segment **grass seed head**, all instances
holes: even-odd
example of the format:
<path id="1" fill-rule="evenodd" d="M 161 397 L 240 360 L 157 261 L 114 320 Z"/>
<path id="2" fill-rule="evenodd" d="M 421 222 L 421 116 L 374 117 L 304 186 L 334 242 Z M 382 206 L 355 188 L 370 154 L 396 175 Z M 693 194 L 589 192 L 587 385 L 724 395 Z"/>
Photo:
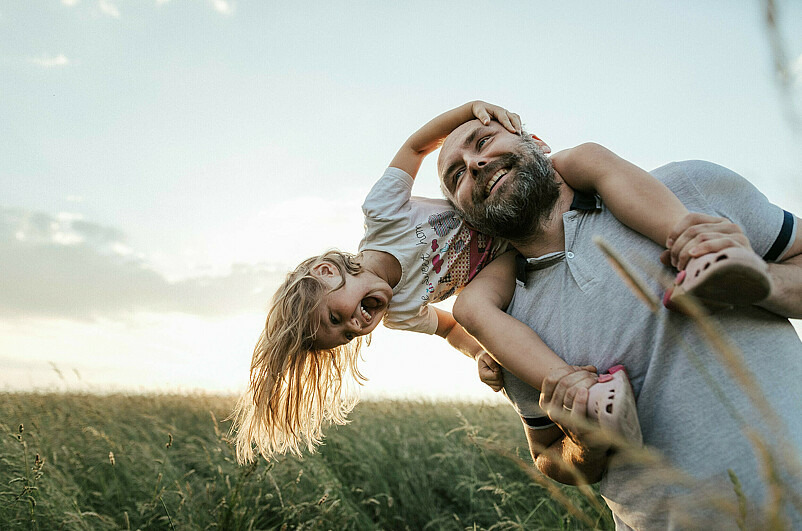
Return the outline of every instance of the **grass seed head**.
<path id="1" fill-rule="evenodd" d="M 112 451 L 110 451 L 109 454 L 109 461 L 112 466 L 113 466 L 116 464 L 115 457 Z"/>

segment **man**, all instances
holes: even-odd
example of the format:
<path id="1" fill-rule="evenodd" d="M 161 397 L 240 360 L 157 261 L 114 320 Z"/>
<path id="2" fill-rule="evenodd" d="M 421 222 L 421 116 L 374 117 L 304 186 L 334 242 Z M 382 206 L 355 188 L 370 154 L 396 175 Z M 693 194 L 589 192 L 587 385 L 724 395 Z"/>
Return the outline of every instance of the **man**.
<path id="1" fill-rule="evenodd" d="M 711 251 L 734 246 L 751 248 L 768 261 L 774 290 L 760 305 L 722 311 L 714 315 L 725 335 L 743 352 L 746 376 L 780 419 L 779 428 L 757 408 L 705 340 L 691 318 L 662 308 L 655 314 L 636 300 L 592 240 L 598 234 L 633 263 L 655 293 L 662 291 L 653 274 L 663 249 L 620 224 L 601 204 L 570 189 L 548 163 L 538 140 L 507 132 L 499 124 L 474 121 L 457 128 L 444 142 L 437 164 L 444 193 L 469 223 L 486 233 L 507 238 L 525 259 L 508 313 L 530 325 L 548 345 L 573 366 L 593 365 L 602 371 L 617 363 L 625 364 L 634 388 L 645 446 L 657 450 L 682 477 L 612 455 L 608 444 L 595 442 L 574 422 L 586 412 L 587 389 L 595 380 L 584 370 L 564 370 L 546 379 L 542 395 L 505 371 L 506 392 L 521 413 L 538 403 L 561 425 L 539 430 L 526 428 L 535 465 L 544 473 L 564 483 L 573 479 L 551 452 L 543 452 L 541 442 L 559 439 L 549 447 L 592 481 L 602 480 L 601 489 L 620 529 L 657 529 L 691 527 L 732 528 L 739 519 L 756 524 L 768 516 L 759 512 L 780 492 L 780 516 L 796 528 L 802 528 L 799 510 L 802 491 L 799 463 L 802 446 L 802 346 L 787 317 L 802 318 L 802 237 L 799 219 L 771 204 L 754 187 L 730 170 L 700 161 L 671 164 L 653 171 L 693 213 L 684 220 L 672 249 L 674 263 L 686 264 L 692 249 L 700 244 Z M 759 445 L 768 446 L 780 489 L 770 490 L 764 480 L 770 467 Z M 487 182 L 502 169 L 508 170 L 504 181 L 487 194 Z M 746 516 L 738 512 L 744 497 L 748 501 Z M 737 495 L 733 482 L 738 482 L 744 496 Z"/>

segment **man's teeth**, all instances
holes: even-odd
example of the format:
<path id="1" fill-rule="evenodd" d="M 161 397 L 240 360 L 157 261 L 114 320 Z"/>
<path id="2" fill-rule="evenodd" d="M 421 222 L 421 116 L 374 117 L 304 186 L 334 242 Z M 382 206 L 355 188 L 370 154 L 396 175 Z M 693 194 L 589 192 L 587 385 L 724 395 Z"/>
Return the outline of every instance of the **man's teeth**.
<path id="1" fill-rule="evenodd" d="M 371 316 L 369 312 L 367 312 L 363 305 L 360 305 L 360 310 L 362 315 L 366 321 L 367 322 L 369 322 L 371 320 Z"/>
<path id="2" fill-rule="evenodd" d="M 489 195 L 492 189 L 495 185 L 499 179 L 508 173 L 508 169 L 500 169 L 495 173 L 486 186 L 485 191 L 485 196 Z"/>

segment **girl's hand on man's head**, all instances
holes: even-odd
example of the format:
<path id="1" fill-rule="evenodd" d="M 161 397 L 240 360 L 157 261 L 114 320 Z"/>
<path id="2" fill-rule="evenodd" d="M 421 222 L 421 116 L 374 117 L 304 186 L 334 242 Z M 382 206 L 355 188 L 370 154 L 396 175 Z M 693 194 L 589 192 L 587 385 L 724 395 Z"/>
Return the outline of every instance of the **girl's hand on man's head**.
<path id="1" fill-rule="evenodd" d="M 499 106 L 480 101 L 475 101 L 472 106 L 473 115 L 485 125 L 489 124 L 491 120 L 495 119 L 497 121 L 510 132 L 516 134 L 521 134 L 522 126 L 520 116 Z"/>

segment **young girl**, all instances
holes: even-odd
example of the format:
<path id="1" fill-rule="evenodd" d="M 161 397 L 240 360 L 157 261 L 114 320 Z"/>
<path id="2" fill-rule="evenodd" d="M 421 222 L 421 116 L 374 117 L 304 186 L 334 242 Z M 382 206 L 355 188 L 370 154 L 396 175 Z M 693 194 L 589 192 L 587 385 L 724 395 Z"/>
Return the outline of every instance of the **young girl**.
<path id="1" fill-rule="evenodd" d="M 249 388 L 238 403 L 234 416 L 238 459 L 243 462 L 254 459 L 253 443 L 264 458 L 288 451 L 299 454 L 303 445 L 312 450 L 321 440 L 324 421 L 343 423 L 356 402 L 348 387 L 364 379 L 356 365 L 363 335 L 369 334 L 382 319 L 388 327 L 438 334 L 463 353 L 475 358 L 485 350 L 525 382 L 539 389 L 546 374 L 566 364 L 528 327 L 502 312 L 514 284 L 508 272 L 513 255 L 507 252 L 488 276 L 486 287 L 502 289 L 493 308 L 480 301 L 482 318 L 472 320 L 470 327 L 478 342 L 447 312 L 429 305 L 455 294 L 504 249 L 504 244 L 469 229 L 445 200 L 411 198 L 412 183 L 424 157 L 437 148 L 445 137 L 459 125 L 476 118 L 487 124 L 494 118 L 511 133 L 522 134 L 519 116 L 493 105 L 474 101 L 436 117 L 409 138 L 365 200 L 366 232 L 358 255 L 334 251 L 306 260 L 290 273 L 273 298 L 265 326 L 254 351 Z M 648 174 L 596 145 L 585 145 L 553 155 L 554 168 L 572 188 L 597 191 L 615 216 L 662 245 L 675 224 L 688 212 L 669 190 Z M 622 403 L 627 425 L 618 425 L 618 430 L 640 434 L 629 385 L 627 402 Z M 472 283 L 472 295 L 488 291 Z"/>

